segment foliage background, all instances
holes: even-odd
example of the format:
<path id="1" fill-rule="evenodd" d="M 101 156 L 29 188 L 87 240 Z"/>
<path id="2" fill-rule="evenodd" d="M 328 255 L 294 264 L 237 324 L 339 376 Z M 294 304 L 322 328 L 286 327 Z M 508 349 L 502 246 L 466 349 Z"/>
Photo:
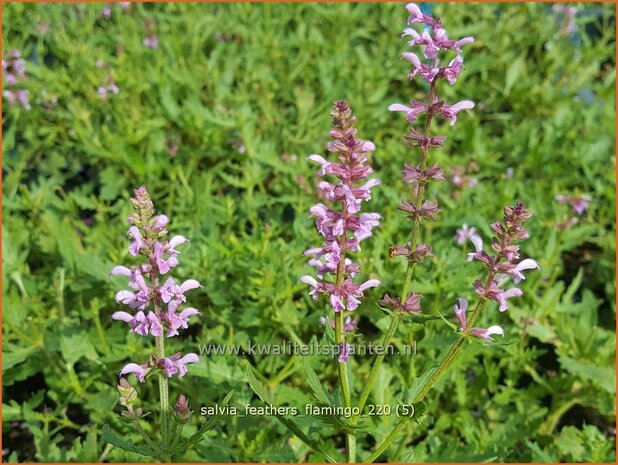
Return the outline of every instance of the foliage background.
<path id="1" fill-rule="evenodd" d="M 117 414 L 115 383 L 123 362 L 147 358 L 149 345 L 109 319 L 117 307 L 112 297 L 125 283 L 107 275 L 114 264 L 128 264 L 126 225 L 131 189 L 146 183 L 160 211 L 172 217 L 171 230 L 191 238 L 176 277 L 197 277 L 206 287 L 190 297 L 204 316 L 171 348 L 186 351 L 207 343 L 266 343 L 322 337 L 317 318 L 327 312 L 323 303 L 316 307 L 298 277 L 309 271 L 301 252 L 320 241 L 306 212 L 317 199 L 314 167 L 305 160 L 306 154 L 325 152 L 332 100 L 347 99 L 358 116 L 359 135 L 376 143 L 373 165 L 383 182 L 370 205 L 386 219 L 359 256 L 365 275 L 381 278 L 384 284 L 359 308 L 361 339 L 375 340 L 387 320 L 374 301 L 398 287 L 404 264 L 388 259 L 388 245 L 405 242 L 410 226 L 395 209 L 406 190 L 398 176 L 403 163 L 417 158 L 401 141 L 406 127 L 400 115 L 385 111 L 388 104 L 423 96 L 427 89 L 405 80 L 407 65 L 396 57 L 406 48 L 399 36 L 406 17 L 402 4 L 133 4 L 127 12 L 115 5 L 110 19 L 102 18 L 103 4 L 9 4 L 3 6 L 3 53 L 18 48 L 26 57 L 31 110 L 3 105 L 3 326 L 3 454 L 8 461 L 140 461 L 144 458 L 104 445 L 99 433 L 106 422 L 121 436 L 129 431 Z M 405 439 L 381 458 L 390 461 L 615 461 L 615 18 L 612 4 L 578 4 L 578 34 L 560 35 L 561 19 L 548 4 L 434 4 L 451 37 L 474 35 L 478 40 L 466 50 L 466 70 L 456 86 L 440 89 L 446 100 L 473 99 L 478 107 L 461 116 L 456 127 L 439 129 L 450 138 L 435 158 L 450 176 L 462 169 L 479 184 L 462 189 L 451 184 L 432 187 L 444 210 L 438 222 L 429 225 L 423 240 L 432 244 L 438 258 L 422 268 L 414 288 L 425 295 L 426 312 L 449 315 L 456 296 L 472 297 L 471 283 L 480 269 L 465 263 L 465 252 L 451 238 L 463 222 L 479 227 L 487 240 L 490 222 L 500 218 L 503 205 L 522 199 L 535 213 L 523 251 L 538 260 L 542 270 L 530 273 L 523 286 L 524 294 L 505 315 L 488 308 L 481 323 L 502 324 L 507 336 L 492 346 L 470 345 L 428 398 L 427 412 L 420 425 L 410 424 Z M 198 448 L 177 459 L 207 461 L 323 461 L 272 418 L 225 418 Z M 440 320 L 421 327 L 400 328 L 396 344 L 417 341 L 417 356 L 388 358 L 371 403 L 392 403 L 439 355 L 455 336 Z M 232 405 L 259 404 L 246 382 L 239 357 L 206 357 L 186 378 L 172 380 L 172 393 L 186 392 L 194 407 L 213 405 L 233 389 Z M 312 401 L 297 358 L 251 357 L 276 404 L 301 406 Z M 556 194 L 592 194 L 591 206 L 574 227 L 563 230 L 555 225 L 575 215 L 553 199 Z M 360 439 L 365 454 L 389 432 L 395 417 L 373 417 Z M 335 448 L 343 440 L 314 418 L 298 419 L 303 429 Z M 333 362 L 318 358 L 311 363 L 330 387 L 337 381 Z M 352 383 L 358 390 L 368 370 L 369 357 L 352 361 Z M 96 93 L 110 71 L 121 92 L 102 101 Z M 141 41 L 153 30 L 159 35 L 159 49 L 145 48 Z M 140 385 L 141 397 L 155 404 L 155 387 Z"/>

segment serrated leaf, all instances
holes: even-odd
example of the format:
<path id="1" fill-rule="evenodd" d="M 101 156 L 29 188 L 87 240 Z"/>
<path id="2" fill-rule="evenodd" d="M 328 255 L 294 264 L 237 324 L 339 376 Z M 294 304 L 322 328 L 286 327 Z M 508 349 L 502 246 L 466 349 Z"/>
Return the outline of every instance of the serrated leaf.
<path id="1" fill-rule="evenodd" d="M 329 406 L 334 404 L 334 401 L 332 397 L 324 388 L 317 375 L 311 366 L 309 361 L 309 357 L 303 356 L 302 358 L 303 368 L 303 372 L 306 378 L 306 380 L 313 393 L 319 402 Z"/>
<path id="2" fill-rule="evenodd" d="M 563 355 L 559 357 L 560 366 L 571 373 L 582 377 L 591 381 L 606 391 L 612 394 L 616 393 L 616 376 L 615 369 L 607 367 L 602 367 L 588 361 L 578 360 Z"/>
<path id="3" fill-rule="evenodd" d="M 37 347 L 31 346 L 29 347 L 21 348 L 14 351 L 8 352 L 4 352 L 2 358 L 2 371 L 8 370 L 14 366 L 27 360 L 30 355 L 37 350 Z"/>
<path id="4" fill-rule="evenodd" d="M 308 446 L 320 453 L 331 463 L 336 463 L 340 461 L 336 458 L 335 458 L 333 453 L 326 452 L 321 444 L 307 436 L 293 419 L 276 414 L 275 416 L 281 424 Z M 251 366 L 247 363 L 245 367 L 248 383 L 261 400 L 271 406 L 273 404 L 268 400 L 268 396 L 265 387 L 258 381 L 253 372 Z"/>
<path id="5" fill-rule="evenodd" d="M 113 433 L 110 428 L 108 424 L 105 424 L 102 429 L 101 440 L 126 451 L 136 453 L 147 456 L 154 457 L 158 454 L 150 448 L 144 447 L 139 447 L 134 445 L 131 440 L 125 440 L 120 438 Z"/>
<path id="6" fill-rule="evenodd" d="M 66 362 L 72 365 L 82 357 L 95 361 L 99 359 L 93 344 L 91 342 L 89 333 L 76 327 L 65 327 L 62 331 L 60 346 L 63 356 Z"/>

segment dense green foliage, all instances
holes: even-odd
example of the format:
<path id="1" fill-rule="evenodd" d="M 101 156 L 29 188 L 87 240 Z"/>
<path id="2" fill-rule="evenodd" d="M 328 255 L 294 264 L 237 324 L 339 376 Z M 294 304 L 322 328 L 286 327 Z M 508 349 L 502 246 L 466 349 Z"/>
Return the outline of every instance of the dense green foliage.
<path id="1" fill-rule="evenodd" d="M 400 36 L 406 17 L 402 4 L 134 4 L 127 12 L 115 5 L 110 19 L 101 18 L 103 4 L 8 4 L 3 6 L 3 51 L 21 49 L 29 76 L 20 87 L 30 90 L 30 111 L 3 102 L 3 329 L 3 440 L 11 461 L 142 461 L 143 457 L 106 444 L 100 437 L 105 423 L 119 436 L 134 439 L 118 414 L 116 383 L 119 368 L 129 360 L 147 359 L 152 341 L 129 334 L 125 325 L 111 322 L 115 294 L 126 282 L 107 276 L 114 264 L 128 264 L 126 228 L 132 189 L 145 183 L 159 210 L 171 218 L 170 230 L 193 240 L 183 250 L 177 276 L 198 278 L 205 286 L 190 297 L 203 314 L 184 336 L 169 341 L 170 350 L 197 351 L 197 344 L 237 344 L 306 341 L 323 336 L 317 317 L 328 314 L 325 302 L 313 303 L 299 277 L 309 271 L 301 252 L 320 242 L 307 211 L 317 201 L 315 167 L 304 159 L 309 153 L 324 153 L 332 100 L 347 99 L 358 117 L 359 136 L 376 142 L 372 163 L 383 184 L 375 189 L 370 208 L 386 219 L 358 256 L 365 275 L 383 280 L 359 309 L 361 339 L 377 341 L 388 320 L 374 302 L 400 286 L 405 263 L 388 258 L 389 245 L 407 241 L 410 224 L 395 208 L 409 193 L 399 174 L 405 160 L 413 163 L 419 155 L 402 141 L 406 126 L 401 115 L 387 112 L 388 104 L 423 97 L 428 89 L 404 79 L 409 65 L 397 57 L 406 47 Z M 474 297 L 471 284 L 482 268 L 465 262 L 465 250 L 452 239 L 463 223 L 476 226 L 488 241 L 490 223 L 502 217 L 502 207 L 521 199 L 534 213 L 522 251 L 540 262 L 541 271 L 528 273 L 523 294 L 503 315 L 491 304 L 481 316 L 481 324 L 501 324 L 506 336 L 492 345 L 470 344 L 427 398 L 425 415 L 407 426 L 406 435 L 382 457 L 382 461 L 615 461 L 615 26 L 612 5 L 580 5 L 577 36 L 560 35 L 560 20 L 547 4 L 435 4 L 452 37 L 474 35 L 478 40 L 466 50 L 466 69 L 456 85 L 440 91 L 450 103 L 467 97 L 477 103 L 474 111 L 462 113 L 456 126 L 439 126 L 449 140 L 435 156 L 449 177 L 462 171 L 479 181 L 473 188 L 433 183 L 430 194 L 438 199 L 444 211 L 423 233 L 437 256 L 418 271 L 413 288 L 424 295 L 424 313 L 450 316 L 457 296 Z M 302 357 L 207 356 L 182 379 L 171 379 L 172 393 L 185 392 L 196 412 L 192 428 L 205 421 L 198 407 L 216 404 L 234 390 L 229 405 L 262 404 L 248 383 L 244 358 L 253 364 L 266 396 L 275 404 L 303 406 L 315 400 Z M 189 461 L 322 461 L 326 458 L 297 439 L 275 417 L 223 417 L 196 449 L 174 459 Z M 395 344 L 417 341 L 417 355 L 388 357 L 370 403 L 394 403 L 452 342 L 455 332 L 439 319 L 423 325 L 401 326 Z M 327 450 L 336 450 L 343 441 L 328 418 L 298 417 L 295 424 Z M 360 459 L 385 437 L 397 420 L 393 415 L 366 418 L 359 436 Z M 561 230 L 556 224 L 577 215 L 554 199 L 556 194 L 591 194 L 590 207 L 573 227 Z M 317 356 L 309 362 L 333 393 L 337 382 L 335 362 Z M 368 372 L 370 357 L 351 358 L 352 385 L 358 393 Z M 137 386 L 148 410 L 157 408 L 156 382 Z M 102 100 L 97 92 L 110 72 L 121 91 Z M 153 30 L 159 35 L 159 48 L 146 48 L 141 42 Z"/>

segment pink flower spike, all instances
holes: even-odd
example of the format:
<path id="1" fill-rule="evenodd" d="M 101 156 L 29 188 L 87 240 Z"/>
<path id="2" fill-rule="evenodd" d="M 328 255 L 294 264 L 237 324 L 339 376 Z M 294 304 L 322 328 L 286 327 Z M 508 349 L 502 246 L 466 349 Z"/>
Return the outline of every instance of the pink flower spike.
<path id="1" fill-rule="evenodd" d="M 111 17 L 112 13 L 112 4 L 106 4 L 103 9 L 101 14 L 103 18 L 108 19 Z"/>
<path id="2" fill-rule="evenodd" d="M 143 45 L 148 48 L 150 48 L 154 50 L 158 48 L 158 36 L 155 34 L 150 35 L 150 36 L 143 39 Z"/>

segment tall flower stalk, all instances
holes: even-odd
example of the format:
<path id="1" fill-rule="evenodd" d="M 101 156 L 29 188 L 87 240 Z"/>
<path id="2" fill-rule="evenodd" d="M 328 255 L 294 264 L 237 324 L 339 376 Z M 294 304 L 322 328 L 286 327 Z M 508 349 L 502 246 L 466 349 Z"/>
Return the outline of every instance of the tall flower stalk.
<path id="1" fill-rule="evenodd" d="M 482 263 L 487 271 L 484 277 L 473 282 L 473 286 L 478 298 L 471 315 L 467 317 L 468 301 L 462 297 L 458 298 L 454 310 L 455 316 L 459 323 L 460 336 L 449 349 L 438 364 L 416 389 L 416 394 L 412 402 L 416 404 L 422 401 L 434 385 L 446 371 L 469 337 L 473 337 L 488 341 L 493 341 L 492 335 L 503 335 L 504 331 L 500 326 L 494 325 L 487 328 L 479 328 L 474 326 L 481 312 L 491 300 L 497 302 L 499 311 L 503 312 L 508 310 L 508 299 L 524 295 L 518 287 L 505 288 L 510 278 L 516 285 L 525 279 L 523 271 L 539 268 L 538 262 L 530 258 L 520 260 L 520 248 L 516 243 L 528 237 L 528 232 L 523 225 L 532 215 L 520 202 L 515 205 L 505 207 L 503 221 L 491 224 L 491 228 L 494 233 L 491 243 L 492 252 L 488 253 L 484 250 L 482 238 L 472 232 L 467 238 L 474 244 L 476 251 L 468 254 L 468 262 L 476 260 Z M 366 461 L 370 463 L 378 459 L 382 454 L 398 436 L 410 418 L 403 418 Z"/>
<path id="2" fill-rule="evenodd" d="M 146 188 L 142 186 L 135 190 L 131 202 L 135 211 L 128 216 L 130 244 L 128 250 L 130 255 L 141 258 L 142 262 L 131 267 L 115 266 L 110 274 L 129 278 L 130 290 L 121 290 L 115 296 L 116 301 L 129 307 L 131 311 L 117 311 L 112 315 L 112 319 L 128 323 L 131 332 L 141 336 L 154 338 L 154 352 L 145 363 L 127 363 L 120 372 L 120 403 L 128 409 L 122 414 L 134 420 L 134 424 L 149 445 L 156 446 L 159 457 L 170 458 L 169 448 L 181 434 L 177 427 L 174 431 L 170 422 L 170 407 L 168 378 L 177 375 L 182 378 L 187 372 L 187 364 L 198 362 L 199 358 L 195 353 L 165 355 L 165 339 L 179 335 L 179 330 L 187 328 L 191 317 L 200 314 L 194 307 L 186 307 L 186 291 L 202 287 L 198 281 L 190 279 L 180 284 L 170 277 L 164 277 L 179 264 L 177 247 L 189 241 L 186 237 L 177 235 L 168 240 L 167 224 L 169 220 L 165 215 L 155 215 L 154 205 Z M 149 376 L 156 376 L 158 380 L 160 403 L 160 419 L 161 441 L 159 446 L 148 437 L 138 423 L 142 413 L 141 409 L 133 409 L 138 394 L 125 378 L 131 374 L 142 384 Z M 173 412 L 181 425 L 190 419 L 188 403 L 181 394 Z"/>
<path id="3" fill-rule="evenodd" d="M 401 55 L 412 64 L 408 77 L 409 81 L 419 77 L 429 84 L 429 93 L 427 101 L 411 100 L 410 105 L 394 104 L 389 106 L 390 111 L 404 112 L 408 122 L 415 124 L 421 115 L 424 119 L 419 130 L 412 126 L 405 138 L 411 145 L 420 149 L 420 159 L 417 165 L 405 164 L 403 172 L 403 181 L 413 185 L 413 199 L 409 202 L 404 200 L 399 208 L 407 213 L 412 222 L 410 242 L 405 245 L 391 247 L 391 256 L 405 256 L 408 262 L 400 296 L 392 297 L 387 294 L 381 302 L 384 307 L 389 307 L 392 311 L 391 323 L 383 342 L 385 347 L 390 344 L 402 316 L 406 312 L 420 312 L 420 295 L 410 291 L 415 265 L 431 255 L 433 251 L 429 245 L 420 242 L 420 225 L 422 221 L 435 219 L 440 210 L 436 202 L 425 198 L 426 186 L 429 181 L 444 181 L 443 173 L 436 163 L 429 164 L 429 154 L 431 149 L 442 147 L 446 136 L 431 136 L 432 121 L 437 117 L 449 120 L 451 125 L 455 125 L 459 111 L 473 108 L 475 104 L 467 99 L 448 106 L 438 95 L 438 83 L 441 78 L 452 85 L 456 82 L 462 70 L 463 63 L 462 46 L 473 42 L 474 38 L 468 37 L 455 41 L 449 39 L 441 21 L 423 13 L 416 4 L 408 4 L 406 8 L 410 14 L 408 25 L 421 25 L 424 30 L 418 31 L 411 27 L 404 29 L 403 37 L 409 37 L 408 46 L 420 47 L 420 54 L 408 52 Z M 503 288 L 509 277 L 517 284 L 524 279 L 523 271 L 539 267 L 533 259 L 519 260 L 519 246 L 515 243 L 529 236 L 522 224 L 532 216 L 521 203 L 504 209 L 504 220 L 491 225 L 494 235 L 491 244 L 493 255 L 486 252 L 483 247 L 483 241 L 474 228 L 462 232 L 458 240 L 462 242 L 469 238 L 476 250 L 468 255 L 468 262 L 479 261 L 487 268 L 487 276 L 472 283 L 479 298 L 471 314 L 467 317 L 468 301 L 462 297 L 458 298 L 454 310 L 459 326 L 460 336 L 438 364 L 416 389 L 416 396 L 411 400 L 414 405 L 422 401 L 433 386 L 446 370 L 465 342 L 470 336 L 493 342 L 493 335 L 504 335 L 503 329 L 495 324 L 485 329 L 473 326 L 489 300 L 498 302 L 500 311 L 507 311 L 509 299 L 523 294 L 519 287 Z M 409 421 L 409 417 L 402 419 L 368 458 L 366 462 L 372 462 L 379 458 Z M 384 357 L 380 354 L 375 360 L 359 404 L 361 412 L 373 386 Z M 440 65 L 440 59 L 445 53 L 453 56 L 445 67 Z M 358 415 L 352 418 L 353 425 L 360 419 Z"/>
<path id="4" fill-rule="evenodd" d="M 420 301 L 422 297 L 411 290 L 413 274 L 416 265 L 432 255 L 432 247 L 420 241 L 420 226 L 423 221 L 435 220 L 440 210 L 436 201 L 425 198 L 427 184 L 432 181 L 440 182 L 445 181 L 442 170 L 437 163 L 429 164 L 429 150 L 442 147 L 447 137 L 431 135 L 432 123 L 436 117 L 448 119 L 451 125 L 455 124 L 459 111 L 474 108 L 474 103 L 466 99 L 453 105 L 447 105 L 438 95 L 438 82 L 443 79 L 453 86 L 462 71 L 463 59 L 461 47 L 474 41 L 471 36 L 457 41 L 450 40 L 440 21 L 422 13 L 417 5 L 409 3 L 406 7 L 410 14 L 408 21 L 408 25 L 419 24 L 425 26 L 421 34 L 411 27 L 404 29 L 403 37 L 410 37 L 407 45 L 420 48 L 422 60 L 415 52 L 405 52 L 401 56 L 412 64 L 411 68 L 407 76 L 410 82 L 419 76 L 430 85 L 427 101 L 411 100 L 409 105 L 393 104 L 388 107 L 390 111 L 404 112 L 409 123 L 417 123 L 418 128 L 412 124 L 405 138 L 409 145 L 420 151 L 418 162 L 411 164 L 406 163 L 402 172 L 403 182 L 412 185 L 412 199 L 402 201 L 399 209 L 406 213 L 412 224 L 411 229 L 410 240 L 407 244 L 391 246 L 391 257 L 402 256 L 408 261 L 399 296 L 393 297 L 386 294 L 380 303 L 391 310 L 391 321 L 381 347 L 387 348 L 390 344 L 404 313 L 408 312 L 417 313 L 421 311 Z M 360 396 L 359 409 L 361 413 L 374 385 L 385 356 L 384 350 L 375 359 L 366 384 Z M 456 56 L 446 65 L 441 65 L 440 61 L 445 52 Z M 352 418 L 353 425 L 358 422 L 360 414 Z M 423 122 L 417 122 L 422 116 Z"/>
<path id="5" fill-rule="evenodd" d="M 379 285 L 380 281 L 372 278 L 359 285 L 354 282 L 360 271 L 360 266 L 352 262 L 348 255 L 360 250 L 360 243 L 372 235 L 372 229 L 380 224 L 381 216 L 376 213 L 361 213 L 361 202 L 371 200 L 371 188 L 381 183 L 378 179 L 365 180 L 374 171 L 367 165 L 368 159 L 367 154 L 375 150 L 374 144 L 356 137 L 357 131 L 354 127 L 355 118 L 348 104 L 343 101 L 334 102 L 331 113 L 333 125 L 330 134 L 333 140 L 328 146 L 328 151 L 337 155 L 337 162 L 332 162 L 317 154 L 311 155 L 308 159 L 321 164 L 320 176 L 333 176 L 336 182 L 321 181 L 317 186 L 332 204 L 332 208 L 320 203 L 313 206 L 310 211 L 316 219 L 316 226 L 324 241 L 322 246 L 305 251 L 305 255 L 312 257 L 308 263 L 316 268 L 316 277 L 305 275 L 300 279 L 312 287 L 310 294 L 316 300 L 319 294 L 328 295 L 331 308 L 334 313 L 335 342 L 338 348 L 338 373 L 345 406 L 352 406 L 347 369 L 347 364 L 353 348 L 346 342 L 346 334 L 354 330 L 357 324 L 349 317 L 345 318 L 344 313 L 356 311 L 365 290 Z M 346 438 L 349 462 L 355 458 L 355 434 L 347 433 Z"/>

